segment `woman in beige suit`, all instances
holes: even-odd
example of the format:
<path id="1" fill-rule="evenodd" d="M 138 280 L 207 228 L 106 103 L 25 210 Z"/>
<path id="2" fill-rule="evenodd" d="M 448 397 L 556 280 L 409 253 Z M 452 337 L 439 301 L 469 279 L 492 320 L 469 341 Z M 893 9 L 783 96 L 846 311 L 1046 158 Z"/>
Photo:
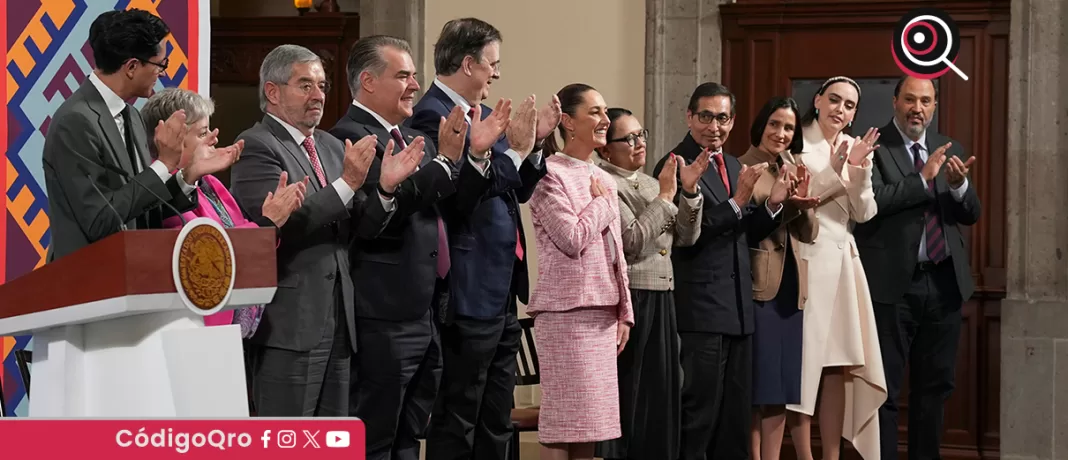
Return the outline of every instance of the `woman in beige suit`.
<path id="1" fill-rule="evenodd" d="M 811 174 L 810 193 L 822 200 L 815 213 L 819 223 L 819 235 L 812 244 L 802 244 L 799 253 L 808 270 L 808 296 L 804 311 L 801 403 L 787 408 L 803 415 L 803 423 L 810 423 L 818 395 L 820 402 L 820 429 L 824 459 L 839 459 L 840 438 L 848 439 L 866 460 L 879 458 L 879 434 L 878 411 L 887 394 L 872 302 L 852 231 L 853 224 L 869 221 L 878 212 L 871 183 L 872 166 L 871 155 L 877 146 L 878 132 L 871 128 L 863 138 L 855 139 L 841 132 L 852 124 L 861 95 L 859 84 L 846 77 L 835 77 L 825 81 L 815 96 L 813 106 L 803 118 L 804 153 L 798 157 Z"/>
<path id="2" fill-rule="evenodd" d="M 754 409 L 751 444 L 752 459 L 778 460 L 788 419 L 799 460 L 806 460 L 810 454 L 808 427 L 801 424 L 795 413 L 787 414 L 786 404 L 800 404 L 801 396 L 803 312 L 802 308 L 807 297 L 807 268 L 797 253 L 802 243 L 813 243 L 818 233 L 818 225 L 813 209 L 819 202 L 818 197 L 809 197 L 810 176 L 804 166 L 799 166 L 795 155 L 802 152 L 803 142 L 799 127 L 800 113 L 794 99 L 778 97 L 769 100 L 754 119 L 750 132 L 751 147 L 738 161 L 749 167 L 767 163 L 767 168 L 754 188 L 753 197 L 756 202 L 762 202 L 771 194 L 777 180 L 788 180 L 795 189 L 783 212 L 782 225 L 762 241 L 750 241 L 750 250 L 754 312 L 752 400 Z"/>
<path id="3" fill-rule="evenodd" d="M 697 184 L 709 163 L 710 155 L 703 155 L 687 166 L 680 156 L 667 164 L 656 179 L 640 171 L 646 162 L 646 144 L 647 132 L 629 110 L 611 107 L 608 111 L 609 124 L 606 145 L 598 150 L 601 158 L 600 165 L 615 180 L 621 216 L 622 242 L 630 280 L 630 294 L 634 308 L 635 325 L 630 332 L 629 344 L 617 358 L 619 384 L 622 437 L 597 444 L 597 457 L 609 460 L 653 460 L 677 458 L 680 428 L 682 383 L 679 342 L 674 305 L 671 248 L 675 246 L 692 246 L 700 236 L 703 199 Z M 676 207 L 674 200 L 680 187 L 683 197 Z"/>

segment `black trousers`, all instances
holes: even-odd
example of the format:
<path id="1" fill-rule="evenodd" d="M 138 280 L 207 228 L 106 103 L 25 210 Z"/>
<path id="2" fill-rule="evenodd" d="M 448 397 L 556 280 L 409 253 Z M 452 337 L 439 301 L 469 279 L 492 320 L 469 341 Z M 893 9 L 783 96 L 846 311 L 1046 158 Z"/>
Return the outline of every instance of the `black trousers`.
<path id="1" fill-rule="evenodd" d="M 435 405 L 427 442 L 427 460 L 465 459 L 484 460 L 503 460 L 507 458 L 507 446 L 512 434 L 511 413 L 516 376 L 516 362 L 522 330 L 514 313 L 514 296 L 504 317 L 481 319 L 457 315 L 442 329 L 443 371 L 440 391 Z"/>
<path id="2" fill-rule="evenodd" d="M 749 429 L 751 422 L 751 405 L 752 353 L 751 336 L 731 336 L 719 334 L 692 332 L 680 332 L 681 342 L 681 359 L 683 374 L 680 447 L 679 460 L 745 460 L 749 458 Z"/>
<path id="3" fill-rule="evenodd" d="M 904 299 L 898 304 L 875 303 L 875 314 L 889 397 L 879 411 L 882 460 L 897 459 L 898 446 L 899 397 L 907 363 L 909 368 L 908 427 L 908 459 L 913 460 L 940 459 L 939 447 L 943 431 L 943 407 L 954 389 L 956 362 L 962 319 L 961 312 L 962 302 L 956 280 L 952 261 L 948 259 L 935 266 L 926 266 L 916 271 Z"/>
<path id="4" fill-rule="evenodd" d="M 309 352 L 302 352 L 250 344 L 248 348 L 252 402 L 258 416 L 279 417 L 343 417 L 348 415 L 352 352 L 339 284 L 335 284 L 335 306 L 326 323 L 321 342 Z"/>
<path id="5" fill-rule="evenodd" d="M 357 321 L 358 352 L 354 361 L 350 415 L 363 419 L 366 429 L 366 459 L 371 460 L 418 460 L 420 455 L 419 438 L 425 435 L 441 376 L 441 354 L 437 327 L 428 306 L 426 314 L 417 321 L 396 322 L 361 318 Z"/>

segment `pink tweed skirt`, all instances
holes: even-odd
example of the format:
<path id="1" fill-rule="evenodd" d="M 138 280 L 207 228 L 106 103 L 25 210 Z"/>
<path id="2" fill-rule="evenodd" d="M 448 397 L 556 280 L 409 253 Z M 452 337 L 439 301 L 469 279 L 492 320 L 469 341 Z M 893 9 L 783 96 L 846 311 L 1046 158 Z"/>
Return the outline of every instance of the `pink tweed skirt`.
<path id="1" fill-rule="evenodd" d="M 583 308 L 562 312 L 542 312 L 537 314 L 534 328 L 535 344 L 538 355 L 542 398 L 539 420 L 539 441 L 545 444 L 594 442 L 619 438 L 621 433 L 616 351 L 617 315 L 615 306 Z"/>

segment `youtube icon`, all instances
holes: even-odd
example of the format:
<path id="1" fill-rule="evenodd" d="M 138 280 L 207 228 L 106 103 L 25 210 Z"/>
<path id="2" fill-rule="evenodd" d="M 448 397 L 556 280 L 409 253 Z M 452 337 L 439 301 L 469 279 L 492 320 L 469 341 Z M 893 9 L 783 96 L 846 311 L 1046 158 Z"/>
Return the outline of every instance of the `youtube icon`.
<path id="1" fill-rule="evenodd" d="M 326 433 L 326 446 L 332 448 L 348 448 L 350 444 L 350 436 L 348 431 L 330 431 Z"/>

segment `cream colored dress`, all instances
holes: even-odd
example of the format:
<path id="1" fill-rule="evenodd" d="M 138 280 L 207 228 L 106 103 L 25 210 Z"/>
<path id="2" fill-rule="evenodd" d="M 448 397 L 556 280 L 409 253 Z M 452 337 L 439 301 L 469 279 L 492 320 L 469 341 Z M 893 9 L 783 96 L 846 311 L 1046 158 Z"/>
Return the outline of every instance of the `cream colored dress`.
<path id="1" fill-rule="evenodd" d="M 796 156 L 797 160 L 807 166 L 812 175 L 810 194 L 820 196 L 822 201 L 816 212 L 819 224 L 818 236 L 812 244 L 800 244 L 800 256 L 808 262 L 808 296 L 804 312 L 801 404 L 788 406 L 789 410 L 810 415 L 814 413 L 822 372 L 825 367 L 845 366 L 848 370 L 845 380 L 845 412 L 843 434 L 866 460 L 879 459 L 880 444 L 878 410 L 888 397 L 871 296 L 852 232 L 855 223 L 868 221 L 876 215 L 877 209 L 871 182 L 871 156 L 864 167 L 845 165 L 840 176 L 834 172 L 830 162 L 831 147 L 815 123 L 804 129 L 804 153 Z M 852 145 L 853 139 L 842 133 L 839 141 Z"/>

